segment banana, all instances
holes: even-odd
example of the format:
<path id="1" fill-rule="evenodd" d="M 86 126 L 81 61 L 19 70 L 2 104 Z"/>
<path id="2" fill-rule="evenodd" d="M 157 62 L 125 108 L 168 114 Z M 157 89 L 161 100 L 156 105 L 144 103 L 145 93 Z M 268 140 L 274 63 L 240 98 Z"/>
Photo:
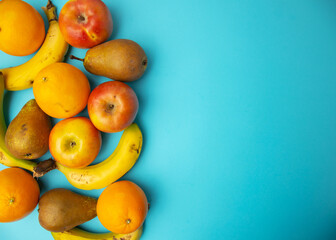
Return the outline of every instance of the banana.
<path id="1" fill-rule="evenodd" d="M 44 68 L 52 63 L 57 62 L 63 61 L 65 55 L 68 49 L 68 43 L 64 40 L 63 36 L 60 31 L 56 13 L 56 7 L 48 0 L 48 4 L 43 9 L 49 21 L 49 28 L 44 42 L 39 50 L 30 60 L 25 63 L 15 67 L 11 67 L 0 70 L 3 74 L 5 78 L 5 87 L 7 90 L 14 91 L 26 89 L 32 87 L 35 78 L 38 72 Z"/>
<path id="2" fill-rule="evenodd" d="M 55 240 L 139 240 L 142 234 L 143 227 L 140 227 L 139 229 L 132 233 L 128 234 L 116 234 L 111 232 L 109 233 L 93 233 L 82 230 L 76 227 L 76 228 L 70 230 L 65 232 L 53 232 L 51 233 L 54 239 Z"/>
<path id="3" fill-rule="evenodd" d="M 62 172 L 74 187 L 85 190 L 100 189 L 105 187 L 117 180 L 132 168 L 140 154 L 143 140 L 141 131 L 136 123 L 132 123 L 129 127 L 125 129 L 119 142 L 114 152 L 105 160 L 98 164 L 82 168 L 69 168 L 56 162 L 57 169 Z"/>
<path id="4" fill-rule="evenodd" d="M 0 71 L 0 163 L 9 167 L 20 167 L 30 171 L 34 172 L 34 169 L 37 165 L 37 163 L 32 161 L 18 159 L 11 155 L 7 148 L 5 143 L 5 139 L 6 129 L 7 129 L 4 117 L 3 110 L 4 87 L 4 78 Z"/>

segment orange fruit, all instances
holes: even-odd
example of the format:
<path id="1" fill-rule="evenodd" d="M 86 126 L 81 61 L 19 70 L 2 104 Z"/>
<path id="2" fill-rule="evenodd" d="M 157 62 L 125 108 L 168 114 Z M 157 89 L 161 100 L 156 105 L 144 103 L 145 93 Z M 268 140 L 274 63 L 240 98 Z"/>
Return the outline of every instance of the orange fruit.
<path id="1" fill-rule="evenodd" d="M 38 50 L 42 44 L 44 40 L 45 36 L 45 29 L 44 22 L 42 17 L 37 10 L 27 3 L 23 1 L 19 0 L 2 0 L 0 3 L 0 50 L 1 50 L 8 54 L 18 56 L 23 56 L 31 54 Z"/>
<path id="2" fill-rule="evenodd" d="M 6 168 L 0 172 L 0 213 L 0 222 L 9 222 L 16 221 L 23 218 L 29 214 L 34 210 L 38 203 L 40 192 L 39 186 L 35 179 L 31 175 L 25 171 L 19 168 Z"/>
<path id="3" fill-rule="evenodd" d="M 37 103 L 42 110 L 51 117 L 58 118 L 68 118 L 74 116 L 83 110 L 86 106 L 90 92 L 90 85 L 88 80 L 84 73 L 79 69 L 67 63 L 58 62 L 50 65 L 41 70 L 36 77 L 33 84 L 33 92 Z"/>
<path id="4" fill-rule="evenodd" d="M 107 187 L 101 194 L 98 199 L 97 206 L 97 215 L 99 220 L 105 228 L 115 233 L 124 234 L 130 233 L 135 231 L 142 225 L 146 217 L 148 210 L 148 202 L 145 194 L 141 188 L 133 182 L 124 180 L 113 183 Z"/>

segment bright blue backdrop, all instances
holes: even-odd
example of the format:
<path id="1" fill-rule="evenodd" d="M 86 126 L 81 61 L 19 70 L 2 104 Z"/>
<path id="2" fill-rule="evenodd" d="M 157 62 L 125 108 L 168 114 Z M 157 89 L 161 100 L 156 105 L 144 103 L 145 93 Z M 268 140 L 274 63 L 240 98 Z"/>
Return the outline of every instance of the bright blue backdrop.
<path id="1" fill-rule="evenodd" d="M 148 71 L 141 79 L 130 84 L 139 96 L 140 108 L 136 121 L 144 133 L 144 149 L 135 167 L 123 178 L 134 181 L 144 189 L 151 203 L 142 240 L 222 239 L 239 240 L 254 239 L 327 240 L 336 238 L 336 30 L 336 2 L 332 0 L 218 0 L 198 1 L 116 0 L 105 1 L 112 13 L 115 26 L 112 38 L 127 38 L 137 41 L 145 50 L 149 59 Z M 52 239 L 50 234 L 39 225 L 37 210 L 19 222 L 0 224 L 0 240 L 28 239 L 33 240 L 45 240 Z M 16 92 L 7 92 L 5 96 L 5 112 L 7 123 L 14 118 L 26 101 L 33 97 L 32 89 Z M 60 172 L 53 171 L 40 179 L 42 193 L 57 186 L 75 190 Z M 121 134 L 103 134 L 104 146 L 96 162 L 111 154 Z M 0 52 L 0 68 L 16 65 L 31 57 L 13 57 Z M 96 218 L 82 226 L 87 230 L 101 232 L 106 231 Z M 93 87 L 108 79 L 87 74 Z M 46 0 L 27 0 L 43 14 L 40 8 L 46 4 Z M 85 50 L 73 49 L 69 52 L 82 58 L 85 54 Z M 97 197 L 103 191 L 75 191 Z M 66 1 L 58 0 L 56 4 L 59 11 Z M 71 61 L 65 60 L 84 70 L 80 62 Z"/>

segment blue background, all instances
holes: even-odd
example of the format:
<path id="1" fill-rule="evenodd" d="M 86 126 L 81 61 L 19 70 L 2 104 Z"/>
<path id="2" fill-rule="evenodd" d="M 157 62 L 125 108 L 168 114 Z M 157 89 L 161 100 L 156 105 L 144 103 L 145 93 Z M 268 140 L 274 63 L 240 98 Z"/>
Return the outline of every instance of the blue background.
<path id="1" fill-rule="evenodd" d="M 138 42 L 145 50 L 149 59 L 149 68 L 141 79 L 130 84 L 139 96 L 140 108 L 136 121 L 144 133 L 144 148 L 139 160 L 132 170 L 122 178 L 134 181 L 144 189 L 151 204 L 142 240 L 219 239 L 242 240 L 250 239 L 295 240 L 336 239 L 336 233 L 336 59 L 336 2 L 332 0 L 223 0 L 191 1 L 123 0 L 119 1 L 105 1 L 111 11 L 114 21 L 114 31 L 112 38 L 127 38 Z M 52 239 L 51 234 L 39 226 L 37 209 L 23 220 L 12 223 L 0 223 L 0 238 L 6 240 L 22 239 L 43 240 Z M 32 89 L 5 93 L 5 114 L 7 123 L 13 119 L 25 103 L 33 97 Z M 60 172 L 54 170 L 39 180 L 42 192 L 57 187 L 63 187 L 88 195 L 98 197 L 102 190 L 82 191 L 74 189 Z M 101 161 L 111 153 L 118 142 L 121 134 L 103 134 L 103 147 L 96 161 Z M 0 68 L 17 65 L 31 57 L 13 57 L 0 52 Z M 82 226 L 86 229 L 97 232 L 107 232 L 96 218 Z M 107 79 L 86 73 L 93 88 Z M 40 8 L 46 4 L 45 0 L 27 0 L 43 14 Z M 85 56 L 85 50 L 71 48 L 69 52 L 80 57 Z M 59 12 L 66 0 L 59 0 L 55 2 Z M 85 71 L 80 62 L 71 61 L 65 60 Z"/>

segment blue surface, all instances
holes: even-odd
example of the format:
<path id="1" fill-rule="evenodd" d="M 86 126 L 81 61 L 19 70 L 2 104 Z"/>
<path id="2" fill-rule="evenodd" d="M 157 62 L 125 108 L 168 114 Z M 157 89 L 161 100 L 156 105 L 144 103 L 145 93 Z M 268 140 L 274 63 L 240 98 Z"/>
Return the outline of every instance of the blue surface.
<path id="1" fill-rule="evenodd" d="M 336 2 L 332 0 L 285 0 L 277 1 L 261 0 L 155 1 L 124 0 L 120 1 L 105 1 L 112 12 L 115 28 L 112 38 L 127 38 L 137 41 L 145 50 L 149 59 L 149 67 L 143 78 L 130 84 L 139 96 L 140 108 L 136 121 L 144 133 L 144 147 L 138 163 L 124 178 L 134 181 L 144 189 L 151 204 L 142 240 L 220 239 L 241 240 L 251 239 L 266 240 L 314 240 L 318 239 L 329 240 L 336 238 L 336 80 Z M 24 239 L 39 240 L 52 239 L 49 233 L 39 225 L 37 209 L 30 216 L 15 223 L 0 223 L 0 240 Z M 14 118 L 26 101 L 33 96 L 31 89 L 18 92 L 7 92 L 5 98 L 7 123 Z M 53 171 L 40 179 L 42 192 L 58 186 L 74 190 L 61 173 Z M 104 146 L 97 162 L 108 156 L 119 140 L 120 134 L 104 134 Z M 0 52 L 0 68 L 16 65 L 29 59 L 9 56 Z M 98 232 L 106 231 L 96 218 L 82 226 L 86 229 Z M 93 87 L 108 79 L 87 74 Z M 38 9 L 47 1 L 37 0 L 27 0 Z M 102 190 L 92 191 L 76 191 L 85 194 L 98 197 Z M 71 49 L 69 53 L 84 56 L 85 50 Z M 84 71 L 81 62 L 67 60 Z M 59 11 L 66 1 L 55 1 Z"/>

